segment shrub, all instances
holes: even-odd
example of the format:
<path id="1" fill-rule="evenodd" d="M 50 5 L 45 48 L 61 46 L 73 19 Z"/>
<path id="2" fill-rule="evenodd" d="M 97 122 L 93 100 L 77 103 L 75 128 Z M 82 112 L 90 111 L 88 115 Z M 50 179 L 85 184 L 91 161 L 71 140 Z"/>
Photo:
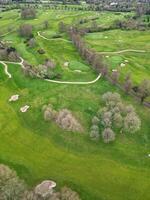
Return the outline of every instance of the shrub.
<path id="1" fill-rule="evenodd" d="M 124 120 L 124 130 L 125 130 L 131 133 L 134 133 L 140 129 L 141 125 L 141 121 L 137 115 L 133 112 L 132 112 L 128 114 L 127 115 Z"/>
<path id="2" fill-rule="evenodd" d="M 20 35 L 23 37 L 31 37 L 32 33 L 32 25 L 28 24 L 22 24 L 24 25 L 20 25 L 19 30 Z"/>
<path id="3" fill-rule="evenodd" d="M 115 134 L 112 129 L 108 128 L 104 129 L 104 131 L 102 132 L 102 136 L 105 143 L 108 143 L 115 140 Z"/>
<path id="4" fill-rule="evenodd" d="M 61 198 L 59 199 L 64 200 L 81 200 L 78 194 L 79 193 L 75 193 L 77 192 L 71 190 L 71 189 L 67 187 L 63 187 L 60 192 L 61 196 Z"/>
<path id="5" fill-rule="evenodd" d="M 51 105 L 50 104 L 48 105 L 44 105 L 42 111 L 43 109 L 44 115 L 44 120 L 46 121 L 50 121 L 55 119 L 57 114 L 57 112 L 53 109 Z"/>
<path id="6" fill-rule="evenodd" d="M 59 111 L 56 119 L 56 123 L 62 128 L 69 131 L 74 131 L 81 132 L 83 130 L 81 125 L 79 123 L 74 117 L 70 111 L 66 109 L 63 109 Z"/>
<path id="7" fill-rule="evenodd" d="M 92 118 L 92 124 L 94 125 L 98 125 L 100 122 L 99 118 L 95 116 Z"/>
<path id="8" fill-rule="evenodd" d="M 35 18 L 36 16 L 36 12 L 34 8 L 25 8 L 21 10 L 21 18 L 24 19 Z"/>
<path id="9" fill-rule="evenodd" d="M 0 164 L 0 199 L 4 200 L 13 199 L 18 200 L 22 199 L 22 195 L 24 192 L 26 187 L 25 186 L 24 182 L 21 180 L 19 178 L 14 170 L 12 170 L 8 167 L 2 164 Z"/>
<path id="10" fill-rule="evenodd" d="M 123 118 L 120 113 L 115 113 L 113 117 L 113 120 L 116 127 L 121 128 L 123 124 Z"/>

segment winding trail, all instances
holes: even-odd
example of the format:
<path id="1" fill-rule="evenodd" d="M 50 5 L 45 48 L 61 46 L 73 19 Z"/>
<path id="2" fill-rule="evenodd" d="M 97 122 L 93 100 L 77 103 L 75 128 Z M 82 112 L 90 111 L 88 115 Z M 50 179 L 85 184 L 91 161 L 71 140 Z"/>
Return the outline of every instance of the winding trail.
<path id="1" fill-rule="evenodd" d="M 0 35 L 0 37 L 3 37 L 15 31 L 16 30 L 11 30 L 13 31 L 10 31 L 4 34 Z"/>
<path id="2" fill-rule="evenodd" d="M 71 81 L 59 81 L 48 79 L 44 79 L 45 81 L 53 83 L 63 84 L 67 84 L 74 85 L 72 84 L 77 85 L 87 85 L 92 84 L 96 82 L 100 79 L 101 75 L 102 74 L 99 74 L 96 79 L 95 79 L 91 81 L 79 82 L 80 81 L 75 82 Z M 12 78 L 12 76 L 8 71 L 8 65 L 5 63 L 11 64 L 15 64 L 20 65 L 23 69 L 25 68 L 23 64 L 24 60 L 23 58 L 19 57 L 21 61 L 19 62 L 2 61 L 0 61 L 0 63 L 4 65 L 4 70 L 6 75 L 10 78 Z"/>
<path id="3" fill-rule="evenodd" d="M 4 67 L 5 74 L 9 77 L 7 78 L 12 78 L 12 76 L 8 71 L 8 66 L 5 62 L 1 61 L 0 62 Z"/>
<path id="4" fill-rule="evenodd" d="M 72 41 L 66 40 L 68 39 L 58 38 L 49 38 L 51 39 L 44 37 L 46 36 L 41 35 L 40 31 L 37 32 L 37 33 L 39 37 L 43 38 L 44 39 L 49 41 L 56 40 L 60 40 L 70 43 L 72 43 Z"/>
<path id="5" fill-rule="evenodd" d="M 131 49 L 124 49 L 126 50 L 122 50 L 114 52 L 99 52 L 99 54 L 120 54 L 126 52 L 132 52 L 143 53 L 147 52 L 145 50 L 141 50 Z"/>
<path id="6" fill-rule="evenodd" d="M 97 78 L 91 81 L 82 82 L 78 82 L 64 81 L 60 81 L 45 79 L 45 81 L 46 81 L 54 83 L 63 84 L 70 84 L 74 85 L 72 84 L 77 85 L 87 85 L 92 84 L 96 82 L 100 79 L 101 75 L 100 73 Z"/>

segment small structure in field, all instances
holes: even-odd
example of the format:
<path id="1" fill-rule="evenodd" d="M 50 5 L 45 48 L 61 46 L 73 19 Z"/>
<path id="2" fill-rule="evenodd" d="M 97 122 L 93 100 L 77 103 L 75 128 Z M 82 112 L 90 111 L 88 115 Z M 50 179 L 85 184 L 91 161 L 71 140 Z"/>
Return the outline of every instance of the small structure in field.
<path id="1" fill-rule="evenodd" d="M 26 111 L 28 110 L 30 106 L 26 105 L 22 107 L 21 106 L 20 111 L 24 113 L 24 112 L 28 112 Z"/>
<path id="2" fill-rule="evenodd" d="M 49 197 L 53 192 L 53 188 L 56 187 L 56 183 L 54 181 L 48 180 L 43 181 L 41 184 L 40 184 L 36 186 L 35 191 L 36 194 L 39 195 L 44 198 Z"/>
<path id="3" fill-rule="evenodd" d="M 150 154 L 148 154 L 148 157 L 150 157 Z"/>
<path id="4" fill-rule="evenodd" d="M 9 100 L 9 102 L 13 102 L 18 100 L 19 99 L 19 95 L 17 93 L 16 95 L 12 95 Z"/>
<path id="5" fill-rule="evenodd" d="M 124 62 L 128 63 L 129 61 L 128 60 L 124 60 Z"/>
<path id="6" fill-rule="evenodd" d="M 121 67 L 125 67 L 125 64 L 123 63 L 120 64 Z"/>
<path id="7" fill-rule="evenodd" d="M 107 36 L 103 37 L 106 39 L 109 37 Z"/>

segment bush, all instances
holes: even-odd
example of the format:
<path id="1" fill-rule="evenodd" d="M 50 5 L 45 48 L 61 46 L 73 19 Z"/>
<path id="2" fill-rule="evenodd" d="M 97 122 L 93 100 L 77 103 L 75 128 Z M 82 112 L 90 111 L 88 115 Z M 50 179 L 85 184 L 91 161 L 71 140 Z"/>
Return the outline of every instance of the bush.
<path id="1" fill-rule="evenodd" d="M 20 25 L 19 30 L 20 35 L 23 37 L 31 37 L 32 35 L 32 25 L 28 24 L 22 24 L 24 25 Z"/>
<path id="2" fill-rule="evenodd" d="M 18 200 L 22 199 L 22 196 L 24 192 L 26 187 L 25 186 L 24 182 L 21 180 L 19 178 L 14 170 L 12 170 L 8 167 L 2 164 L 0 164 L 0 199 L 4 200 L 13 199 Z"/>
<path id="3" fill-rule="evenodd" d="M 104 129 L 104 131 L 102 132 L 102 136 L 105 143 L 108 143 L 115 140 L 115 134 L 112 129 L 108 128 Z"/>
<path id="4" fill-rule="evenodd" d="M 66 109 L 63 109 L 59 111 L 57 116 L 56 123 L 62 128 L 69 131 L 75 131 L 79 132 L 83 131 L 82 127 L 79 123 L 74 117 L 70 111 Z"/>
<path id="5" fill-rule="evenodd" d="M 22 19 L 26 19 L 35 18 L 36 16 L 36 12 L 34 8 L 25 8 L 21 10 L 21 17 Z"/>
<path id="6" fill-rule="evenodd" d="M 92 120 L 92 124 L 94 125 L 98 125 L 100 122 L 99 118 L 95 116 L 94 116 Z"/>
<path id="7" fill-rule="evenodd" d="M 141 122 L 138 116 L 133 112 L 132 112 L 128 114 L 127 115 L 124 120 L 124 130 L 125 130 L 131 133 L 134 133 L 139 130 L 141 126 Z"/>

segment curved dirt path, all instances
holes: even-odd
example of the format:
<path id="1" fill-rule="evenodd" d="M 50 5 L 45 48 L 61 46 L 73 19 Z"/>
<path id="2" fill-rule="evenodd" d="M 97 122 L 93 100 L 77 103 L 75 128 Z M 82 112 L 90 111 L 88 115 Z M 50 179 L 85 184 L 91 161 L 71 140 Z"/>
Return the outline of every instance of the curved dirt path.
<path id="1" fill-rule="evenodd" d="M 61 84 L 70 84 L 74 85 L 72 84 L 77 85 L 87 85 L 92 84 L 96 82 L 100 79 L 101 75 L 100 73 L 97 78 L 91 81 L 82 82 L 78 82 L 64 81 L 57 81 L 53 80 L 45 79 L 44 80 L 49 82 Z"/>
<path id="2" fill-rule="evenodd" d="M 8 71 L 8 66 L 5 62 L 1 61 L 0 62 L 4 67 L 5 74 L 9 77 L 7 78 L 12 78 L 12 76 Z"/>
<path id="3" fill-rule="evenodd" d="M 131 49 L 124 49 L 126 50 L 122 50 L 114 52 L 98 52 L 101 54 L 118 54 L 126 52 L 132 52 L 143 53 L 147 52 L 145 50 L 141 50 Z"/>
<path id="4" fill-rule="evenodd" d="M 92 84 L 96 82 L 101 78 L 101 74 L 99 74 L 96 79 L 95 79 L 91 81 L 79 82 L 80 81 L 75 82 L 71 81 L 57 81 L 49 79 L 44 79 L 45 81 L 53 83 L 63 84 L 67 84 L 74 85 L 72 84 L 77 85 L 87 85 Z M 0 63 L 4 65 L 5 74 L 10 78 L 12 78 L 12 76 L 8 71 L 8 65 L 5 63 L 11 64 L 15 64 L 20 65 L 23 69 L 24 67 L 23 62 L 24 62 L 23 58 L 20 57 L 20 60 L 22 61 L 18 62 L 2 61 L 0 61 Z"/>
<path id="5" fill-rule="evenodd" d="M 37 32 L 37 33 L 39 37 L 43 38 L 44 39 L 49 41 L 56 40 L 60 40 L 70 43 L 72 43 L 72 41 L 66 40 L 68 39 L 58 38 L 49 38 L 51 39 L 44 37 L 46 36 L 41 35 L 40 31 Z"/>
<path id="6" fill-rule="evenodd" d="M 11 30 L 13 31 L 10 31 L 4 34 L 0 35 L 0 37 L 3 37 L 15 31 L 16 30 Z"/>

